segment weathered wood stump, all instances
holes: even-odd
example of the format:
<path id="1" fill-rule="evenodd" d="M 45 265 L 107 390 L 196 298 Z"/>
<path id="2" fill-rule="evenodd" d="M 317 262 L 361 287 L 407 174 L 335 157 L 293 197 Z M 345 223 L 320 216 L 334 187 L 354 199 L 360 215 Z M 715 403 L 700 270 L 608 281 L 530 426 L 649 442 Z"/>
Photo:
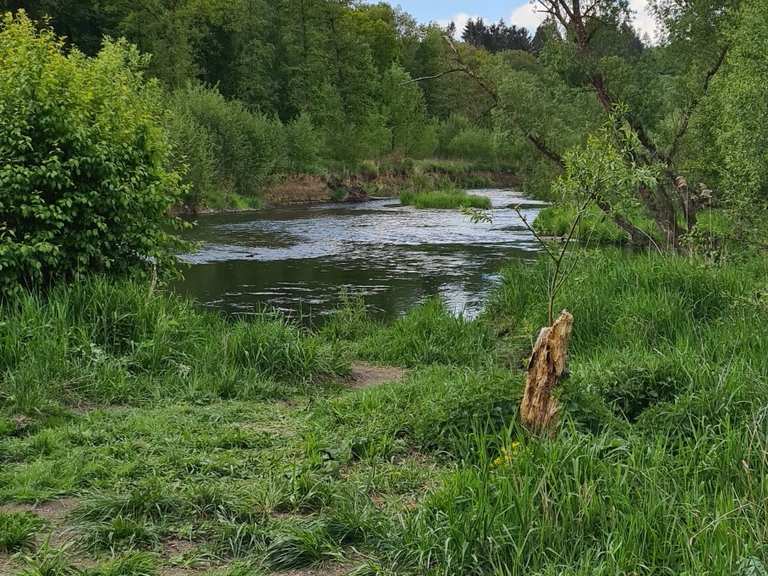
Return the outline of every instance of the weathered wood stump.
<path id="1" fill-rule="evenodd" d="M 522 423 L 530 430 L 537 433 L 547 432 L 552 433 L 558 417 L 559 404 L 553 393 L 567 369 L 567 352 L 573 325 L 573 316 L 565 309 L 551 327 L 542 328 L 535 344 L 527 367 L 526 384 L 520 410 Z"/>

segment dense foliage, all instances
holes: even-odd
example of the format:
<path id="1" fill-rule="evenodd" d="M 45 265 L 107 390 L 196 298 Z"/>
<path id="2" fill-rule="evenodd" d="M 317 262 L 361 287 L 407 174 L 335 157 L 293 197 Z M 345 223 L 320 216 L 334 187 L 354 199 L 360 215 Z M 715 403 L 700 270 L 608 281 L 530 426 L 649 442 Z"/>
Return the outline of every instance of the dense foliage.
<path id="1" fill-rule="evenodd" d="M 534 0 L 535 8 L 547 14 L 547 19 L 532 35 L 517 26 L 472 19 L 464 30 L 417 24 L 410 16 L 384 3 L 326 0 L 151 1 L 138 3 L 60 2 L 9 2 L 11 10 L 22 5 L 36 18 L 50 17 L 54 29 L 88 54 L 97 54 L 102 36 L 124 37 L 151 56 L 147 71 L 166 87 L 176 165 L 189 167 L 187 205 L 256 204 L 265 185 L 284 174 L 352 170 L 387 157 L 439 157 L 469 160 L 485 168 L 510 168 L 524 176 L 528 193 L 573 202 L 587 195 L 632 243 L 679 251 L 694 248 L 699 240 L 699 215 L 708 208 L 726 208 L 737 224 L 731 234 L 753 242 L 766 203 L 764 176 L 768 171 L 762 143 L 766 56 L 761 48 L 766 17 L 763 3 L 750 0 L 714 0 L 681 4 L 667 0 L 651 2 L 660 27 L 654 42 L 635 33 L 626 1 L 602 0 L 584 6 L 571 0 Z M 651 234 L 641 226 L 647 219 L 655 223 Z"/>
<path id="2" fill-rule="evenodd" d="M 99 3 L 93 0 L 72 3 L 35 0 L 5 4 L 12 9 L 23 8 L 35 19 L 49 18 L 55 32 L 65 35 L 67 46 L 75 46 L 93 57 L 100 51 L 102 37 L 124 37 L 148 57 L 144 62 L 146 73 L 160 80 L 166 94 L 164 105 L 170 110 L 165 122 L 174 148 L 173 167 L 183 168 L 188 188 L 183 203 L 191 207 L 208 206 L 215 208 L 259 203 L 260 194 L 271 182 L 288 174 L 356 171 L 366 162 L 392 157 L 428 158 L 435 155 L 479 162 L 484 166 L 508 164 L 498 153 L 497 138 L 488 112 L 489 98 L 469 78 L 457 76 L 416 83 L 412 79 L 441 73 L 450 63 L 450 51 L 439 27 L 418 25 L 410 16 L 387 5 L 335 1 L 282 0 L 278 2 L 248 0 L 201 2 L 197 0 Z"/>
<path id="3" fill-rule="evenodd" d="M 96 58 L 88 58 L 77 52 L 65 54 L 61 42 L 48 30 L 36 31 L 33 23 L 23 14 L 16 17 L 4 15 L 0 35 L 0 196 L 0 292 L 7 292 L 21 286 L 33 286 L 91 271 L 121 273 L 167 258 L 172 241 L 168 233 L 168 211 L 177 199 L 178 177 L 166 169 L 168 146 L 164 132 L 159 127 L 162 111 L 157 85 L 142 78 L 142 56 L 125 42 L 107 43 Z"/>
<path id="4" fill-rule="evenodd" d="M 68 37 L 66 43 L 22 14 L 4 16 L 0 33 L 0 291 L 16 291 L 0 301 L 0 570 L 28 576 L 150 576 L 187 570 L 231 575 L 284 573 L 302 568 L 367 575 L 557 575 L 662 574 L 758 576 L 768 573 L 768 295 L 766 258 L 744 248 L 764 244 L 768 178 L 768 11 L 763 0 L 652 1 L 664 30 L 656 45 L 641 41 L 630 27 L 626 0 L 535 0 L 550 16 L 527 45 L 519 29 L 471 23 L 463 44 L 384 5 L 338 0 L 117 0 L 10 0 Z M 533 224 L 542 233 L 561 235 L 571 228 L 577 208 L 586 207 L 577 233 L 584 239 L 692 252 L 708 241 L 706 256 L 606 249 L 574 252 L 558 303 L 575 314 L 568 378 L 560 386 L 561 419 L 551 439 L 534 436 L 517 421 L 523 369 L 539 328 L 547 321 L 549 261 L 520 262 L 505 269 L 480 318 L 456 317 L 435 299 L 384 326 L 353 302 L 313 332 L 271 315 L 229 321 L 142 281 L 109 276 L 158 261 L 168 253 L 167 212 L 180 190 L 176 168 L 187 178 L 185 202 L 196 206 L 255 202 L 264 185 L 283 173 L 359 168 L 373 178 L 380 169 L 413 176 L 402 199 L 427 208 L 486 202 L 436 184 L 436 173 L 458 181 L 473 167 L 511 166 L 523 172 L 528 192 L 563 200 Z M 36 292 L 18 288 L 101 271 Z"/>
<path id="5" fill-rule="evenodd" d="M 645 46 L 630 27 L 626 3 L 609 0 L 584 5 L 568 0 L 535 0 L 538 7 L 550 18 L 539 30 L 545 42 L 537 58 L 507 60 L 485 70 L 484 78 L 499 78 L 492 86 L 498 98 L 497 120 L 511 132 L 528 141 L 530 152 L 521 166 L 528 174 L 528 183 L 554 198 L 579 203 L 588 198 L 636 244 L 680 251 L 697 244 L 699 217 L 710 207 L 728 208 L 735 217 L 733 234 L 746 239 L 760 232 L 754 224 L 765 211 L 765 187 L 760 183 L 766 158 L 752 146 L 759 146 L 766 68 L 765 52 L 760 50 L 766 18 L 765 3 L 729 0 L 685 3 L 653 2 L 661 26 L 658 46 Z M 640 224 L 649 217 L 655 224 L 649 235 Z M 749 205 L 752 222 L 745 221 L 743 207 Z"/>

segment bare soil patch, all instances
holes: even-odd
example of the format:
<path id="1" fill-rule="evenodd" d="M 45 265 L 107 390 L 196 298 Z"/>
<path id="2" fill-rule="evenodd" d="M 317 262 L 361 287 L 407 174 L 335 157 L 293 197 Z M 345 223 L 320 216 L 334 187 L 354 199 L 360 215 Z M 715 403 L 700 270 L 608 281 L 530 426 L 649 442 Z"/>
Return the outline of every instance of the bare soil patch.
<path id="1" fill-rule="evenodd" d="M 35 514 L 54 524 L 62 520 L 73 510 L 77 507 L 79 501 L 74 498 L 66 498 L 37 504 L 29 504 L 13 503 L 0 505 L 0 512 L 11 513 L 30 512 Z"/>
<path id="2" fill-rule="evenodd" d="M 357 362 L 352 365 L 351 377 L 349 387 L 353 389 L 363 389 L 378 386 L 382 384 L 402 381 L 407 373 L 404 369 L 396 367 L 375 365 L 361 362 Z"/>

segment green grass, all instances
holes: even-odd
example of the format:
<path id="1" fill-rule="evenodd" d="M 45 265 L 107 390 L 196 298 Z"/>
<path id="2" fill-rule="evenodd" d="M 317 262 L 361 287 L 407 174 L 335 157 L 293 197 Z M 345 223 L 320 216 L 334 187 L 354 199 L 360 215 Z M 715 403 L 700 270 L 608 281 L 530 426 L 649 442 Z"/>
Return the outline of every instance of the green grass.
<path id="1" fill-rule="evenodd" d="M 411 205 L 420 209 L 445 209 L 468 208 L 487 209 L 491 208 L 491 201 L 487 197 L 470 194 L 462 190 L 446 188 L 446 189 L 422 192 L 415 192 L 407 190 L 400 193 L 400 200 L 403 205 Z"/>
<path id="2" fill-rule="evenodd" d="M 228 322 L 216 314 L 200 311 L 187 301 L 158 292 L 150 293 L 146 286 L 131 282 L 115 283 L 97 279 L 56 288 L 48 296 L 27 295 L 2 306 L 3 321 L 0 325 L 0 372 L 4 385 L 0 392 L 0 407 L 32 414 L 65 405 L 149 402 L 169 398 L 203 399 L 222 398 L 285 398 L 299 390 L 308 390 L 331 377 L 341 376 L 348 371 L 348 359 L 331 345 L 278 317 L 265 316 L 247 320 Z"/>
<path id="3" fill-rule="evenodd" d="M 629 240 L 628 236 L 609 218 L 600 210 L 593 205 L 587 210 L 575 232 L 575 238 L 591 245 L 626 244 Z M 557 237 L 565 237 L 569 233 L 576 215 L 576 208 L 571 205 L 559 205 L 550 206 L 540 211 L 534 223 L 535 228 L 542 236 Z M 638 223 L 639 227 L 652 237 L 655 233 L 655 225 L 650 219 L 634 216 L 631 221 Z"/>
<path id="4" fill-rule="evenodd" d="M 488 364 L 491 359 L 489 353 L 493 348 L 492 332 L 487 325 L 458 316 L 451 312 L 439 298 L 434 297 L 388 325 L 382 325 L 370 320 L 360 302 L 347 302 L 320 330 L 320 335 L 344 343 L 344 347 L 352 350 L 357 358 L 375 362 L 408 367 L 426 366 L 436 364 L 462 366 L 478 366 Z"/>
<path id="5" fill-rule="evenodd" d="M 44 523 L 42 519 L 34 514 L 23 512 L 0 512 L 0 552 L 9 553 L 16 552 L 30 548 L 34 545 L 35 537 Z"/>
<path id="6" fill-rule="evenodd" d="M 266 574 L 328 564 L 348 564 L 360 574 L 435 575 L 762 574 L 768 564 L 768 333 L 768 263 L 759 257 L 717 266 L 708 261 L 602 249 L 579 253 L 579 263 L 556 305 L 575 314 L 569 376 L 560 391 L 561 424 L 556 438 L 534 438 L 518 425 L 517 414 L 526 356 L 547 312 L 542 286 L 550 272 L 547 262 L 513 264 L 505 271 L 485 314 L 475 321 L 453 316 L 435 300 L 386 325 L 371 320 L 359 302 L 351 302 L 316 332 L 307 332 L 270 317 L 231 324 L 162 293 L 149 297 L 143 286 L 92 282 L 54 291 L 46 300 L 31 296 L 5 306 L 0 353 L 5 394 L 0 430 L 0 505 L 73 497 L 78 505 L 62 520 L 32 528 L 16 566 L 30 576 L 73 575 L 85 560 L 92 576 L 150 576 L 183 566 L 222 575 Z M 409 367 L 405 380 L 360 391 L 340 387 L 352 359 Z M 75 544 L 62 550 L 43 544 L 51 530 L 70 529 Z M 169 540 L 188 543 L 182 553 L 167 550 Z M 223 387 L 222 373 L 234 384 Z"/>

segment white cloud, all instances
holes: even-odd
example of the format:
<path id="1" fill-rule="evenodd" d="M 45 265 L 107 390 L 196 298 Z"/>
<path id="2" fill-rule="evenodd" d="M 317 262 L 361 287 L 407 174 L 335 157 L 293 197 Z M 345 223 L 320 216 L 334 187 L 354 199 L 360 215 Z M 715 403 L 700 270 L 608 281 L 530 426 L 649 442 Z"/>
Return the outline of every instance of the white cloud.
<path id="1" fill-rule="evenodd" d="M 455 15 L 450 19 L 444 20 L 439 20 L 438 23 L 441 27 L 447 27 L 453 22 L 456 26 L 456 34 L 455 32 L 456 39 L 460 39 L 461 36 L 467 24 L 470 19 L 476 19 L 480 16 L 467 14 L 467 13 L 462 12 Z"/>
<path id="2" fill-rule="evenodd" d="M 633 25 L 641 37 L 647 34 L 652 41 L 658 39 L 658 24 L 651 10 L 647 0 L 630 0 L 630 10 L 632 11 Z"/>
<path id="3" fill-rule="evenodd" d="M 648 0 L 630 0 L 629 4 L 632 15 L 633 24 L 642 38 L 646 33 L 652 41 L 658 37 L 658 25 L 650 9 Z M 537 28 L 545 19 L 545 14 L 541 12 L 535 3 L 526 2 L 515 9 L 509 18 L 509 23 L 527 28 L 531 34 L 534 34 Z"/>
<path id="4" fill-rule="evenodd" d="M 541 12 L 539 12 L 537 6 L 529 2 L 527 2 L 514 10 L 509 19 L 509 24 L 527 28 L 531 34 L 534 34 L 539 25 L 544 21 L 546 15 Z"/>

